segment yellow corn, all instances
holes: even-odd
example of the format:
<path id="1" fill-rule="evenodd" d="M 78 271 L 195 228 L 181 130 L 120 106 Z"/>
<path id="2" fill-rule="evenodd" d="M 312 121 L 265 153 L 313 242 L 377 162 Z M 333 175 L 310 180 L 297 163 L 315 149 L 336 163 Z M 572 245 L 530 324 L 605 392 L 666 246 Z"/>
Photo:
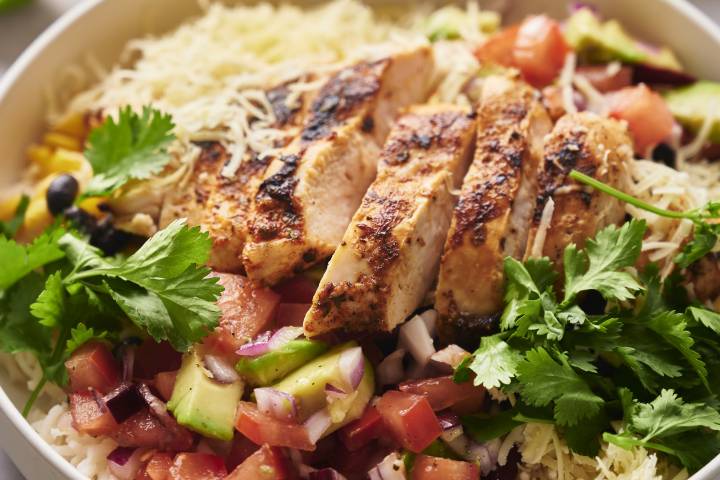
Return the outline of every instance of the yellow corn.
<path id="1" fill-rule="evenodd" d="M 35 144 L 28 147 L 26 153 L 29 160 L 33 163 L 39 166 L 41 170 L 45 171 L 52 155 L 54 151 L 49 147 L 45 145 L 41 145 Z"/>
<path id="2" fill-rule="evenodd" d="M 55 127 L 58 132 L 63 133 L 75 138 L 79 139 L 85 136 L 86 130 L 84 115 L 79 113 L 73 113 L 62 119 Z"/>
<path id="3" fill-rule="evenodd" d="M 80 202 L 79 206 L 84 210 L 94 216 L 94 217 L 99 218 L 105 215 L 100 209 L 100 205 L 104 203 L 105 199 L 98 197 L 90 197 Z"/>
<path id="4" fill-rule="evenodd" d="M 51 157 L 45 174 L 58 173 L 71 173 L 82 169 L 86 163 L 84 156 L 80 152 L 67 150 L 59 147 Z"/>
<path id="5" fill-rule="evenodd" d="M 21 193 L 17 192 L 7 196 L 3 196 L 0 200 L 0 220 L 4 221 L 12 218 L 13 217 L 21 198 Z"/>
<path id="6" fill-rule="evenodd" d="M 43 143 L 49 146 L 54 147 L 63 148 L 68 150 L 77 151 L 81 151 L 81 145 L 79 139 L 62 133 L 54 132 L 50 132 L 45 134 L 43 138 Z"/>
<path id="7" fill-rule="evenodd" d="M 35 185 L 25 217 L 22 234 L 22 238 L 31 239 L 38 235 L 47 227 L 51 224 L 53 220 L 51 215 L 47 208 L 46 199 L 46 193 L 50 184 L 59 174 L 51 174 L 42 179 Z"/>

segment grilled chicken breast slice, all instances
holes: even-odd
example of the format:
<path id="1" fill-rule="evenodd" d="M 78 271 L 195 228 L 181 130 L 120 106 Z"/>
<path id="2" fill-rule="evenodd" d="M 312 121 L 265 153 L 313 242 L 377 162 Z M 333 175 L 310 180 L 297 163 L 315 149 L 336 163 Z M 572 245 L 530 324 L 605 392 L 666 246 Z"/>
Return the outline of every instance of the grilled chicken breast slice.
<path id="1" fill-rule="evenodd" d="M 491 319 L 502 307 L 504 277 L 503 272 L 504 256 L 523 257 L 536 189 L 536 172 L 542 160 L 543 137 L 553 128 L 550 119 L 540 100 L 538 92 L 520 80 L 496 75 L 485 80 L 478 112 L 478 140 L 473 162 L 464 180 L 458 204 L 454 211 L 451 227 L 446 241 L 438 278 L 435 307 L 440 315 L 439 332 L 444 339 L 457 343 L 463 336 L 476 338 L 487 330 Z"/>
<path id="2" fill-rule="evenodd" d="M 243 258 L 248 277 L 266 284 L 272 284 L 303 270 L 331 255 L 339 243 L 367 188 L 375 176 L 378 151 L 399 108 L 421 101 L 427 96 L 433 65 L 431 50 L 426 46 L 371 62 L 364 62 L 342 69 L 324 85 L 314 102 L 299 138 L 284 150 L 283 154 L 270 165 L 256 197 L 250 241 L 244 249 Z"/>
<path id="3" fill-rule="evenodd" d="M 414 108 L 398 120 L 381 154 L 378 175 L 365 195 L 330 262 L 304 321 L 305 333 L 311 337 L 331 330 L 358 331 L 390 331 L 418 308 L 435 278 L 439 258 L 450 221 L 454 200 L 451 190 L 460 183 L 471 159 L 476 128 L 475 121 L 469 111 L 454 106 L 435 105 Z"/>
<path id="4" fill-rule="evenodd" d="M 248 155 L 241 164 L 233 177 L 226 177 L 221 173 L 230 156 L 219 143 L 208 142 L 201 144 L 202 150 L 187 184 L 178 193 L 166 197 L 160 219 L 161 228 L 178 218 L 187 218 L 190 225 L 198 225 L 209 234 L 213 244 L 208 264 L 217 271 L 230 272 L 243 272 L 242 253 L 248 234 L 252 203 L 258 187 L 270 162 L 270 158 L 259 158 L 254 155 Z M 286 131 L 289 139 L 296 136 L 307 108 L 307 104 L 312 96 L 310 92 L 300 96 L 298 105 L 289 108 L 286 101 L 290 92 L 287 83 L 267 91 L 267 96 L 275 115 L 275 126 Z"/>
<path id="5" fill-rule="evenodd" d="M 587 188 L 567 176 L 574 169 L 618 188 L 622 188 L 622 180 L 627 164 L 633 157 L 633 145 L 625 126 L 619 122 L 590 113 L 567 114 L 559 120 L 545 142 L 543 166 L 538 175 L 538 192 L 525 257 L 548 256 L 561 272 L 564 248 L 572 242 L 582 249 L 587 238 L 593 238 L 597 231 L 608 225 L 621 223 L 625 216 L 624 206 L 620 201 L 591 188 Z"/>

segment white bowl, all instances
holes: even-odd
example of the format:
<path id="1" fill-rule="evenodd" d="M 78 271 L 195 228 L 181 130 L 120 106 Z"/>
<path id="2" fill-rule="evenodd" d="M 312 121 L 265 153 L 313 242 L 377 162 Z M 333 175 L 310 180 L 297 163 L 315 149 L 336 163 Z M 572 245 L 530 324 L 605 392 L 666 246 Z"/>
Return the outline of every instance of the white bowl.
<path id="1" fill-rule="evenodd" d="M 24 149 L 43 132 L 46 107 L 44 93 L 47 87 L 53 85 L 62 66 L 80 61 L 89 52 L 106 65 L 111 65 L 117 58 L 126 41 L 143 34 L 163 32 L 198 12 L 197 0 L 88 0 L 82 2 L 49 27 L 23 54 L 0 81 L 0 139 L 3 167 L 0 171 L 0 187 L 6 187 L 19 176 L 24 160 Z M 672 47 L 689 71 L 703 78 L 720 80 L 720 62 L 716 62 L 714 52 L 720 51 L 720 29 L 694 7 L 683 0 L 591 0 L 606 16 L 616 18 L 643 39 Z M 5 372 L 0 373 L 0 444 L 28 479 L 84 479 L 75 469 L 41 439 L 20 414 L 15 406 L 21 406 L 28 394 L 24 387 L 11 382 Z M 530 13 L 545 12 L 559 18 L 566 16 L 567 0 L 513 0 L 508 16 L 511 21 Z M 692 480 L 712 480 L 720 478 L 720 456 L 694 476 Z"/>

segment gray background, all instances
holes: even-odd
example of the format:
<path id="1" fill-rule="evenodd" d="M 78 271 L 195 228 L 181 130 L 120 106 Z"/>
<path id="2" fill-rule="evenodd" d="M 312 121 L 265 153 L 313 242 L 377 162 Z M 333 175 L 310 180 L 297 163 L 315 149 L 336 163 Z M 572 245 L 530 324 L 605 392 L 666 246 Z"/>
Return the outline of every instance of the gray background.
<path id="1" fill-rule="evenodd" d="M 0 16 L 0 76 L 28 44 L 48 25 L 70 7 L 78 2 L 78 0 L 37 0 L 30 5 L 9 13 Z M 22 476 L 15 468 L 12 463 L 2 451 L 0 451 L 0 480 L 23 480 Z M 693 2 L 711 16 L 716 22 L 720 22 L 720 0 L 693 0 Z"/>

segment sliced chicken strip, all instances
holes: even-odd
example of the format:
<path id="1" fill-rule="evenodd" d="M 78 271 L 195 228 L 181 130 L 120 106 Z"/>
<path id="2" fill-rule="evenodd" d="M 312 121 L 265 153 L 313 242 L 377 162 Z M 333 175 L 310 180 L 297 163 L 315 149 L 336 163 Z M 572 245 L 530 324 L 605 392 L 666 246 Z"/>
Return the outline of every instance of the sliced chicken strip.
<path id="1" fill-rule="evenodd" d="M 230 157 L 222 146 L 216 143 L 201 144 L 202 151 L 187 186 L 177 193 L 166 198 L 160 220 L 161 228 L 177 218 L 187 217 L 190 225 L 199 225 L 209 234 L 213 244 L 208 264 L 217 271 L 230 272 L 239 272 L 243 271 L 242 258 L 242 251 L 248 237 L 249 223 L 252 203 L 258 187 L 270 162 L 270 158 L 259 158 L 255 155 L 249 155 L 241 164 L 233 177 L 222 176 L 221 172 Z M 286 84 L 267 91 L 267 96 L 272 106 L 276 119 L 275 126 L 286 131 L 288 139 L 297 136 L 312 93 L 301 95 L 297 105 L 289 107 L 286 102 L 290 91 Z"/>
<path id="2" fill-rule="evenodd" d="M 435 105 L 414 108 L 398 120 L 381 154 L 378 175 L 365 195 L 323 277 L 304 322 L 305 333 L 311 337 L 331 330 L 358 331 L 389 331 L 419 307 L 435 277 L 442 247 L 450 222 L 454 201 L 451 190 L 459 185 L 471 159 L 476 128 L 474 117 L 469 111 L 453 106 Z"/>
<path id="3" fill-rule="evenodd" d="M 565 247 L 572 243 L 583 249 L 586 238 L 593 238 L 597 231 L 608 225 L 621 223 L 625 216 L 624 206 L 620 201 L 591 188 L 585 187 L 567 176 L 574 169 L 618 188 L 623 188 L 622 179 L 628 163 L 633 157 L 633 145 L 624 124 L 589 113 L 567 114 L 559 120 L 545 142 L 543 166 L 538 176 L 538 190 L 526 252 L 526 257 L 548 256 L 555 264 L 559 272 L 562 268 L 562 258 Z"/>
<path id="4" fill-rule="evenodd" d="M 540 100 L 538 92 L 520 80 L 498 76 L 485 80 L 478 115 L 478 134 L 477 147 L 472 165 L 464 180 L 458 204 L 454 212 L 451 228 L 446 241 L 439 274 L 435 307 L 439 313 L 439 332 L 444 340 L 457 343 L 464 337 L 475 339 L 489 330 L 493 317 L 503 306 L 503 259 L 507 256 L 523 258 L 536 190 L 536 173 L 542 160 L 543 137 L 553 128 L 550 119 Z"/>
<path id="5" fill-rule="evenodd" d="M 313 103 L 309 117 L 298 140 L 286 148 L 280 158 L 273 161 L 258 191 L 251 230 L 252 237 L 243 253 L 245 267 L 249 277 L 270 285 L 301 271 L 331 255 L 339 243 L 345 230 L 375 174 L 378 153 L 398 109 L 426 98 L 433 66 L 431 51 L 427 46 L 372 62 L 363 62 L 341 70 L 326 83 Z"/>

